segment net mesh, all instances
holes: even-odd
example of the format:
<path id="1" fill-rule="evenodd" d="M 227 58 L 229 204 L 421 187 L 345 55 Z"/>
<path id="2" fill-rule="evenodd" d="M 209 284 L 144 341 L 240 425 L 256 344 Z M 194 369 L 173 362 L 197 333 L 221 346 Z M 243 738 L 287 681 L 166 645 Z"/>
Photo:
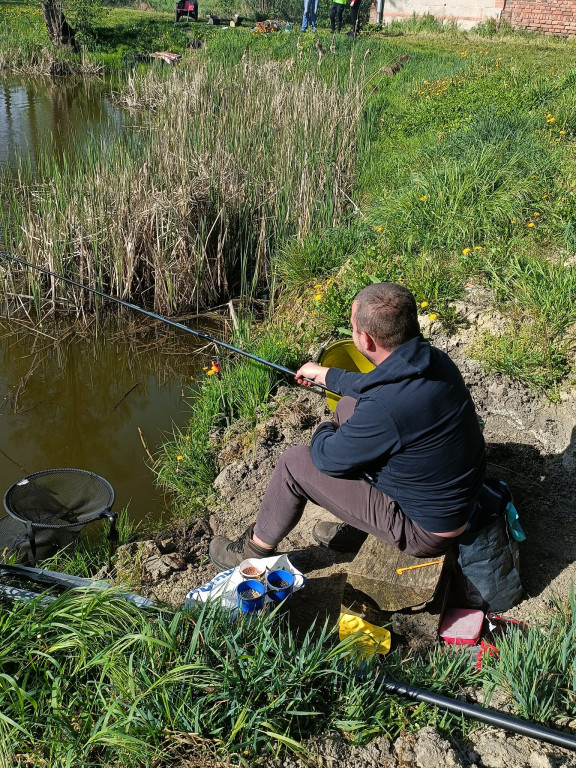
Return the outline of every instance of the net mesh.
<path id="1" fill-rule="evenodd" d="M 11 516 L 23 522 L 39 528 L 62 527 L 82 527 L 92 520 L 96 520 L 104 512 L 110 509 L 114 501 L 114 492 L 111 485 L 103 478 L 91 472 L 75 469 L 55 469 L 33 474 L 15 483 L 6 493 L 4 500 L 4 507 Z"/>

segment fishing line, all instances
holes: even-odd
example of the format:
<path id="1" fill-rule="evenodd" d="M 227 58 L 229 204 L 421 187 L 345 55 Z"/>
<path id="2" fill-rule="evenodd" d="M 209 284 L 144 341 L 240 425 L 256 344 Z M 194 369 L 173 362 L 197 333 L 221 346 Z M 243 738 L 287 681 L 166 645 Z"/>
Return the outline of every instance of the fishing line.
<path id="1" fill-rule="evenodd" d="M 0 251 L 0 256 L 18 263 L 24 266 L 65 282 L 80 289 L 91 293 L 164 323 L 192 334 L 204 340 L 237 353 L 259 363 L 267 366 L 281 373 L 294 377 L 296 376 L 296 372 L 286 367 L 268 360 L 200 331 L 191 328 L 181 323 L 169 319 L 163 316 L 103 292 L 97 289 L 89 287 L 79 282 L 4 252 Z M 323 390 L 327 391 L 326 387 L 309 379 L 304 380 Z"/>

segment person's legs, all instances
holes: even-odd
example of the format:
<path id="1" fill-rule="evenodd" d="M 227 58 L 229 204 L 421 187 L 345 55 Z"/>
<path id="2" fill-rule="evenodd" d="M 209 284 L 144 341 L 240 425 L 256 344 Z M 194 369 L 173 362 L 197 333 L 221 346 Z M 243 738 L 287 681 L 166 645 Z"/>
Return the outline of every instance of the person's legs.
<path id="1" fill-rule="evenodd" d="M 355 37 L 359 32 L 359 20 L 358 16 L 361 0 L 355 0 L 354 4 L 350 8 L 352 32 Z"/>
<path id="2" fill-rule="evenodd" d="M 315 27 L 317 16 L 318 6 L 319 0 L 304 0 L 304 8 L 301 29 L 302 33 L 306 30 L 309 25 L 315 33 Z"/>
<path id="3" fill-rule="evenodd" d="M 330 11 L 329 19 L 330 17 L 331 31 L 333 35 L 336 30 L 336 22 L 337 10 L 339 6 L 337 3 L 333 2 Z"/>
<path id="4" fill-rule="evenodd" d="M 321 506 L 348 525 L 384 540 L 406 553 L 417 556 L 426 556 L 440 554 L 448 549 L 452 540 L 426 532 L 404 515 L 397 502 L 363 479 L 334 478 L 319 471 L 314 465 L 309 447 L 296 446 L 288 449 L 280 458 L 261 503 L 255 525 L 249 527 L 236 542 L 217 536 L 210 544 L 210 558 L 221 568 L 233 567 L 248 557 L 266 557 L 274 553 L 278 544 L 299 522 L 308 500 Z M 356 401 L 350 397 L 344 397 L 338 403 L 333 421 L 338 426 L 348 419 L 354 411 Z"/>
<path id="5" fill-rule="evenodd" d="M 305 32 L 308 26 L 308 11 L 311 0 L 304 0 L 303 16 L 302 20 L 301 29 L 302 32 Z"/>
<path id="6" fill-rule="evenodd" d="M 315 28 L 316 24 L 318 10 L 319 0 L 309 0 L 309 21 L 313 32 L 316 32 Z"/>
<path id="7" fill-rule="evenodd" d="M 362 479 L 334 478 L 320 472 L 313 463 L 309 447 L 297 446 L 287 450 L 280 459 L 262 501 L 254 528 L 253 535 L 268 546 L 275 547 L 298 524 L 307 501 L 312 501 L 333 514 L 343 522 L 386 541 L 406 553 L 421 556 L 439 553 L 446 550 L 451 541 L 426 532 L 407 518 L 395 501 Z"/>
<path id="8" fill-rule="evenodd" d="M 340 3 L 341 4 L 337 4 L 337 32 L 339 33 L 341 32 L 342 24 L 342 20 L 344 8 L 344 4 Z"/>

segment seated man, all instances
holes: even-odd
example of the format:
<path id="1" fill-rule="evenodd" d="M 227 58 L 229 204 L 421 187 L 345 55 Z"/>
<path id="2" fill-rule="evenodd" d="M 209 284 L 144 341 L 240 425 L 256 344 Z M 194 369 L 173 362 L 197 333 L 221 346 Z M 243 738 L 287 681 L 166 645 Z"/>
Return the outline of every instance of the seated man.
<path id="1" fill-rule="evenodd" d="M 264 496 L 256 520 L 238 540 L 232 541 L 220 536 L 213 539 L 209 549 L 211 561 L 221 569 L 235 567 L 245 558 L 273 556 L 280 541 L 298 524 L 308 499 L 334 514 L 339 521 L 316 524 L 312 534 L 319 544 L 343 551 L 357 551 L 369 533 L 416 557 L 443 554 L 466 527 L 483 481 L 485 465 L 485 447 L 472 399 L 455 364 L 445 353 L 430 345 L 420 333 L 415 298 L 405 287 L 392 283 L 380 283 L 363 288 L 352 303 L 351 318 L 354 345 L 376 368 L 365 375 L 307 362 L 295 373 L 299 384 L 317 383 L 342 396 L 332 421 L 320 423 L 309 446 L 290 447 L 280 458 Z"/>

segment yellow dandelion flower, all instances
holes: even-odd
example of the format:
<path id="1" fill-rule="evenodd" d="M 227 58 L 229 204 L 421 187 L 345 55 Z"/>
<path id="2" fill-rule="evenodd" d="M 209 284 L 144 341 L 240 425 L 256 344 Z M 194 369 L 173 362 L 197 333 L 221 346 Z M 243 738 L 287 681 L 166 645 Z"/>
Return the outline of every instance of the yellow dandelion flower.
<path id="1" fill-rule="evenodd" d="M 314 300 L 316 301 L 320 301 L 322 299 L 322 295 L 321 294 L 317 294 L 314 296 Z"/>
<path id="2" fill-rule="evenodd" d="M 190 440 L 190 436 L 188 435 L 186 435 L 185 438 L 186 441 L 189 441 Z"/>
<path id="3" fill-rule="evenodd" d="M 548 193 L 547 195 L 546 193 L 542 195 L 542 199 L 544 199 L 548 198 Z"/>
<path id="4" fill-rule="evenodd" d="M 423 195 L 420 197 L 420 201 L 425 201 L 429 198 L 428 197 L 427 195 Z"/>
<path id="5" fill-rule="evenodd" d="M 467 247 L 462 250 L 462 254 L 465 255 L 469 254 L 471 252 L 471 248 Z"/>
<path id="6" fill-rule="evenodd" d="M 377 234 L 378 233 L 381 233 L 383 231 L 383 227 L 382 226 L 378 226 L 376 229 Z"/>
<path id="7" fill-rule="evenodd" d="M 530 228 L 535 226 L 535 223 L 534 222 L 530 222 L 526 225 Z"/>
<path id="8" fill-rule="evenodd" d="M 422 301 L 420 306 L 423 308 L 427 307 L 429 303 L 430 302 L 424 301 Z"/>
<path id="9" fill-rule="evenodd" d="M 178 455 L 177 457 L 177 461 L 179 461 L 183 460 L 183 455 Z"/>
<path id="10" fill-rule="evenodd" d="M 482 251 L 483 249 L 483 247 L 481 246 L 476 246 L 475 245 L 474 250 L 478 251 Z"/>
<path id="11" fill-rule="evenodd" d="M 330 278 L 326 281 L 326 285 L 330 285 L 334 282 L 333 279 L 334 278 Z"/>
<path id="12" fill-rule="evenodd" d="M 560 130 L 559 133 L 561 135 L 565 135 L 566 133 L 566 131 L 564 130 Z"/>
<path id="13" fill-rule="evenodd" d="M 536 217 L 539 217 L 541 214 L 538 212 L 534 212 L 534 214 L 532 214 Z"/>
<path id="14" fill-rule="evenodd" d="M 317 314 L 316 311 L 312 310 L 314 311 L 311 311 L 311 315 L 314 316 Z"/>
<path id="15" fill-rule="evenodd" d="M 433 313 L 428 315 L 428 319 L 432 322 L 436 321 L 438 318 L 437 314 Z"/>
<path id="16" fill-rule="evenodd" d="M 314 290 L 317 291 L 317 292 L 322 290 L 322 285 L 320 284 L 318 284 L 314 286 Z"/>

